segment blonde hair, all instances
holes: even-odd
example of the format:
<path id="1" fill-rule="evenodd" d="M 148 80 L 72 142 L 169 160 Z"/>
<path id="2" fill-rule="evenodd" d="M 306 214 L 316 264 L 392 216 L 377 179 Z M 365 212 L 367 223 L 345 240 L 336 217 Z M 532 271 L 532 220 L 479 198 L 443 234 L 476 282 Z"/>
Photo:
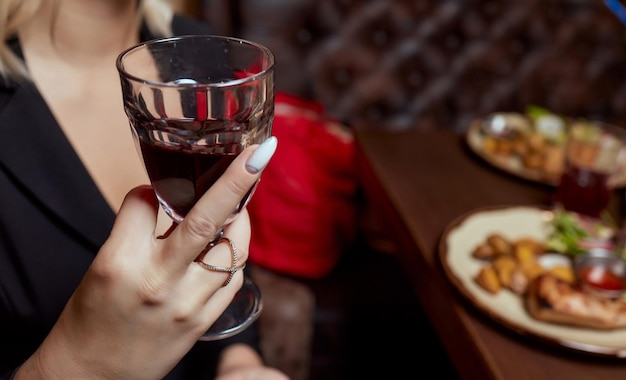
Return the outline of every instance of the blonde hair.
<path id="1" fill-rule="evenodd" d="M 29 75 L 26 67 L 24 61 L 14 54 L 7 42 L 16 35 L 20 26 L 36 13 L 40 6 L 42 1 L 52 1 L 50 0 L 0 0 L 0 77 L 5 79 L 24 80 L 29 80 Z M 173 15 L 173 10 L 169 2 L 165 0 L 138 0 L 138 5 L 139 9 L 137 22 L 145 21 L 150 32 L 156 36 L 172 36 L 171 23 Z"/>

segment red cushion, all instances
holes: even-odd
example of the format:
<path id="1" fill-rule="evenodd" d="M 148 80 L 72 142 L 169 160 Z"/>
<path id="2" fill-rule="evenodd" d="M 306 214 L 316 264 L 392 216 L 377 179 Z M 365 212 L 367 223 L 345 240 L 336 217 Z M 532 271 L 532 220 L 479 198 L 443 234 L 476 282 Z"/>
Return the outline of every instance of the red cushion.
<path id="1" fill-rule="evenodd" d="M 276 110 L 273 126 L 273 133 L 279 141 L 276 153 L 264 171 L 257 189 L 248 206 L 252 223 L 252 236 L 249 261 L 257 265 L 288 274 L 309 278 L 319 278 L 331 271 L 339 259 L 343 247 L 354 235 L 356 211 L 355 197 L 357 186 L 354 167 L 354 142 L 350 133 L 338 124 L 325 117 L 322 108 L 319 104 L 279 92 L 276 97 Z"/>

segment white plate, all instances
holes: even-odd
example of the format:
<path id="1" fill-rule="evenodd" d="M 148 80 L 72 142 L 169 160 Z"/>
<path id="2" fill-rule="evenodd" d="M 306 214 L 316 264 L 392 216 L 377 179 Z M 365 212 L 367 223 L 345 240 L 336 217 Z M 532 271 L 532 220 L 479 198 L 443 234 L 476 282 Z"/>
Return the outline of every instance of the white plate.
<path id="1" fill-rule="evenodd" d="M 475 119 L 470 125 L 465 135 L 466 141 L 471 150 L 489 164 L 494 167 L 501 170 L 518 177 L 535 182 L 547 185 L 554 186 L 558 185 L 558 178 L 548 176 L 540 171 L 535 169 L 531 169 L 524 167 L 521 160 L 515 156 L 504 156 L 487 153 L 483 148 L 483 144 L 484 137 L 480 131 L 482 119 Z"/>
<path id="2" fill-rule="evenodd" d="M 446 228 L 439 247 L 439 255 L 445 272 L 448 278 L 463 295 L 480 310 L 499 323 L 521 334 L 531 336 L 544 342 L 591 354 L 621 358 L 626 358 L 626 329 L 606 331 L 573 327 L 534 320 L 525 310 L 522 298 L 508 290 L 502 290 L 495 295 L 489 293 L 475 283 L 474 278 L 484 263 L 472 257 L 471 253 L 474 247 L 485 240 L 489 234 L 497 232 L 511 239 L 523 237 L 545 238 L 546 232 L 545 224 L 551 215 L 550 211 L 539 208 L 523 206 L 495 207 L 478 210 L 459 217 Z"/>
<path id="3" fill-rule="evenodd" d="M 481 126 L 484 119 L 475 119 L 470 124 L 465 135 L 465 140 L 471 151 L 472 151 L 491 166 L 514 176 L 538 183 L 551 186 L 557 186 L 559 181 L 559 176 L 551 176 L 539 170 L 525 167 L 520 158 L 514 155 L 505 156 L 489 153 L 483 149 L 485 138 L 481 132 Z M 616 187 L 621 189 L 626 187 L 626 154 L 622 154 L 619 166 L 619 174 L 617 174 Z"/>

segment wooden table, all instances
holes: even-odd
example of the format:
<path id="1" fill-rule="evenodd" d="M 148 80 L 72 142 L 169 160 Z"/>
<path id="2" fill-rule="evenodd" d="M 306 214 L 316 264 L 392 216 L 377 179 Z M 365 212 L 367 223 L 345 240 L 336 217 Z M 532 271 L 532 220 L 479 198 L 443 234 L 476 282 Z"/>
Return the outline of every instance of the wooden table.
<path id="1" fill-rule="evenodd" d="M 474 209 L 491 205 L 549 205 L 552 189 L 548 186 L 529 182 L 496 170 L 479 159 L 465 145 L 463 136 L 450 132 L 422 132 L 418 131 L 396 132 L 369 130 L 356 130 L 359 171 L 367 192 L 399 247 L 398 254 L 412 282 L 416 293 L 434 326 L 459 374 L 466 379 L 565 379 L 626 379 L 626 360 L 621 360 L 595 356 L 541 343 L 533 338 L 522 336 L 499 325 L 478 311 L 456 292 L 445 276 L 437 256 L 439 240 L 445 227 L 455 218 Z"/>

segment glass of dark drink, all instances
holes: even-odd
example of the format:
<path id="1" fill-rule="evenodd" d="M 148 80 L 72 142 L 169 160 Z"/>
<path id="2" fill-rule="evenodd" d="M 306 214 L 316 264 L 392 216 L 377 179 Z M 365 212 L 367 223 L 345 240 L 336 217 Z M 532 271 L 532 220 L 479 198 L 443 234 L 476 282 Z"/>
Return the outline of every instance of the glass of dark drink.
<path id="1" fill-rule="evenodd" d="M 249 41 L 223 36 L 197 35 L 166 38 L 149 41 L 130 48 L 120 54 L 116 62 L 121 81 L 124 107 L 130 123 L 132 134 L 144 163 L 153 188 L 162 208 L 176 223 L 181 222 L 193 205 L 222 174 L 238 154 L 249 145 L 258 144 L 270 137 L 274 110 L 274 57 L 267 48 Z M 200 340 L 215 340 L 235 335 L 251 324 L 260 314 L 262 304 L 259 290 L 248 277 L 228 308 Z M 225 223 L 229 224 L 246 205 L 255 190 L 255 184 Z"/>
<path id="2" fill-rule="evenodd" d="M 567 210 L 579 213 L 594 218 L 600 218 L 604 212 L 608 212 L 608 207 L 615 188 L 624 185 L 624 174 L 626 134 L 626 130 L 619 126 L 595 121 L 573 121 L 569 127 L 565 149 L 565 162 L 564 169 L 555 193 L 555 203 Z"/>

